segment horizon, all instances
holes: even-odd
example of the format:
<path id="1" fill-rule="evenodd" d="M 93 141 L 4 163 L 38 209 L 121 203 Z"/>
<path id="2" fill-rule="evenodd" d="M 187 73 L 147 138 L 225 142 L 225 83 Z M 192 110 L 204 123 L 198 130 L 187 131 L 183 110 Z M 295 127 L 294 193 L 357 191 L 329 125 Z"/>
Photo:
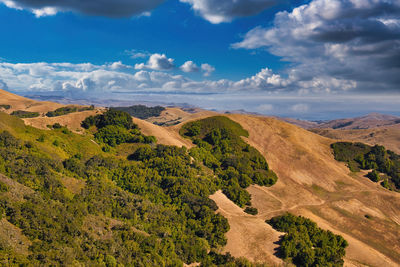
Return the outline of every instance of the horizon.
<path id="1" fill-rule="evenodd" d="M 42 2 L 14 0 L 10 1 L 0 0 L 0 16 L 9 22 L 0 26 L 0 88 L 25 96 L 56 97 L 62 99 L 94 101 L 125 101 L 181 105 L 186 104 L 206 109 L 223 111 L 242 110 L 268 115 L 308 120 L 327 120 L 360 116 L 375 112 L 400 116 L 400 83 L 400 7 L 397 1 L 366 1 L 362 4 L 347 0 L 325 1 L 321 0 L 301 1 L 242 0 L 238 1 L 190 0 L 155 0 L 144 3 L 140 1 L 106 1 L 89 5 L 72 2 Z"/>

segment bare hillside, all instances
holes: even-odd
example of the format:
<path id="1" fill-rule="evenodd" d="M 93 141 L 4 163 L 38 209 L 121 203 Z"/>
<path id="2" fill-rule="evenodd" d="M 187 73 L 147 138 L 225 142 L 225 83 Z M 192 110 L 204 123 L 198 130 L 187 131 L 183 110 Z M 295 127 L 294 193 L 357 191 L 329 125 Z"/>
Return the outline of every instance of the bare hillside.
<path id="1" fill-rule="evenodd" d="M 52 102 L 44 101 L 37 101 L 20 96 L 17 95 L 4 90 L 0 90 L 0 105 L 10 105 L 11 108 L 3 111 L 10 113 L 13 111 L 20 110 L 43 113 L 65 106 L 61 104 Z"/>

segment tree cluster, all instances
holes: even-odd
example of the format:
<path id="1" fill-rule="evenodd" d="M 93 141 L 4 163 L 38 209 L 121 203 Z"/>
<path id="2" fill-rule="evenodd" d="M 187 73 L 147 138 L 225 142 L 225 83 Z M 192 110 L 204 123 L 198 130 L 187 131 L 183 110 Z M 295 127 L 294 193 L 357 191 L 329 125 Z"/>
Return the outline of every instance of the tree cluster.
<path id="1" fill-rule="evenodd" d="M 215 116 L 189 123 L 183 126 L 181 130 L 181 134 L 186 137 L 190 138 L 197 147 L 192 148 L 189 153 L 195 159 L 209 168 L 213 170 L 215 174 L 220 180 L 224 194 L 238 205 L 242 207 L 246 205 L 251 205 L 251 195 L 244 189 L 253 184 L 257 184 L 263 186 L 271 186 L 276 183 L 277 177 L 274 172 L 270 169 L 264 157 L 254 148 L 243 141 L 242 136 L 248 136 L 248 132 L 243 129 L 240 125 L 226 117 L 220 116 Z"/>
<path id="2" fill-rule="evenodd" d="M 39 117 L 40 114 L 37 112 L 32 112 L 20 110 L 16 110 L 18 111 L 14 111 L 10 114 L 13 116 L 19 117 L 20 118 L 32 118 Z"/>
<path id="3" fill-rule="evenodd" d="M 98 129 L 94 135 L 96 140 L 109 146 L 114 147 L 120 144 L 125 143 L 151 143 L 155 142 L 155 138 L 151 136 L 146 136 L 142 135 L 138 128 L 136 124 L 134 124 L 131 117 L 128 113 L 113 109 L 111 109 L 103 114 L 92 116 L 87 117 L 82 123 L 82 127 L 88 129 L 93 126 L 94 126 Z"/>
<path id="4" fill-rule="evenodd" d="M 361 143 L 339 142 L 332 144 L 332 146 L 334 153 L 335 159 L 339 161 L 347 162 L 351 170 L 356 171 L 360 169 L 369 170 L 373 170 L 366 176 L 374 182 L 382 181 L 381 185 L 386 188 L 394 190 L 400 190 L 400 155 L 397 154 L 389 150 L 386 150 L 384 146 L 374 145 L 376 146 L 370 146 Z M 385 174 L 382 178 L 379 173 Z"/>
<path id="5" fill-rule="evenodd" d="M 53 111 L 50 111 L 46 113 L 46 116 L 49 117 L 55 117 L 65 115 L 70 113 L 79 112 L 90 110 L 94 110 L 94 106 L 92 105 L 88 107 L 69 106 L 59 108 Z"/>
<path id="6" fill-rule="evenodd" d="M 348 245 L 347 241 L 339 235 L 336 235 L 329 231 L 325 231 L 318 227 L 316 223 L 308 219 L 301 216 L 295 216 L 289 213 L 284 215 L 276 217 L 266 221 L 269 224 L 275 229 L 287 233 L 281 238 L 279 250 L 281 256 L 285 259 L 289 259 L 297 266 L 343 266 L 343 258 L 345 255 L 345 249 Z"/>
<path id="7" fill-rule="evenodd" d="M 157 117 L 161 115 L 161 112 L 165 110 L 165 108 L 160 106 L 149 107 L 144 105 L 132 105 L 134 106 L 126 107 L 116 107 L 110 108 L 117 110 L 126 112 L 132 116 L 138 118 L 142 119 L 146 119 L 152 117 Z"/>

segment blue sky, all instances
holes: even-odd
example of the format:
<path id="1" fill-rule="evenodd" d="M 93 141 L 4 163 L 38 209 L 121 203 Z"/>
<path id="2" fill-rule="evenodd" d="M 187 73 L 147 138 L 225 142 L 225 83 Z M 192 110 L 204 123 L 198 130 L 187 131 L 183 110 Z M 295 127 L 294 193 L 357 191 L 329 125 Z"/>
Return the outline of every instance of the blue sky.
<path id="1" fill-rule="evenodd" d="M 119 98 L 121 91 L 135 99 L 138 95 L 145 101 L 177 100 L 206 108 L 235 109 L 241 108 L 261 113 L 309 118 L 317 118 L 316 111 L 328 117 L 342 116 L 375 111 L 394 113 L 399 102 L 400 66 L 400 4 L 395 0 L 358 1 L 350 0 L 273 1 L 269 0 L 123 0 L 86 1 L 87 5 L 77 1 L 0 0 L 0 18 L 4 23 L 0 23 L 0 87 L 21 94 L 48 94 L 78 98 Z M 199 98 L 202 93 L 216 96 Z M 374 106 L 370 105 L 369 99 L 374 99 Z M 365 99 L 356 105 L 357 99 Z M 317 104 L 326 100 L 326 105 Z"/>

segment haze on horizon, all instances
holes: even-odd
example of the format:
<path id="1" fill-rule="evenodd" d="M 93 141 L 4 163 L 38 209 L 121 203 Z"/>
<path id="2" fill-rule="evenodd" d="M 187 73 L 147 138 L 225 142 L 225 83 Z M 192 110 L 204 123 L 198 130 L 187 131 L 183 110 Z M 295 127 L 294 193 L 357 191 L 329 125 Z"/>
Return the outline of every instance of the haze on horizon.
<path id="1" fill-rule="evenodd" d="M 144 101 L 168 103 L 185 103 L 209 109 L 230 110 L 244 109 L 251 112 L 307 119 L 330 119 L 378 112 L 400 115 L 400 2 L 396 0 L 328 0 L 295 1 L 265 0 L 160 0 L 74 1 L 0 0 L 0 17 L 7 22 L 0 25 L 0 88 L 23 95 L 33 95 L 65 97 L 70 99 Z"/>

